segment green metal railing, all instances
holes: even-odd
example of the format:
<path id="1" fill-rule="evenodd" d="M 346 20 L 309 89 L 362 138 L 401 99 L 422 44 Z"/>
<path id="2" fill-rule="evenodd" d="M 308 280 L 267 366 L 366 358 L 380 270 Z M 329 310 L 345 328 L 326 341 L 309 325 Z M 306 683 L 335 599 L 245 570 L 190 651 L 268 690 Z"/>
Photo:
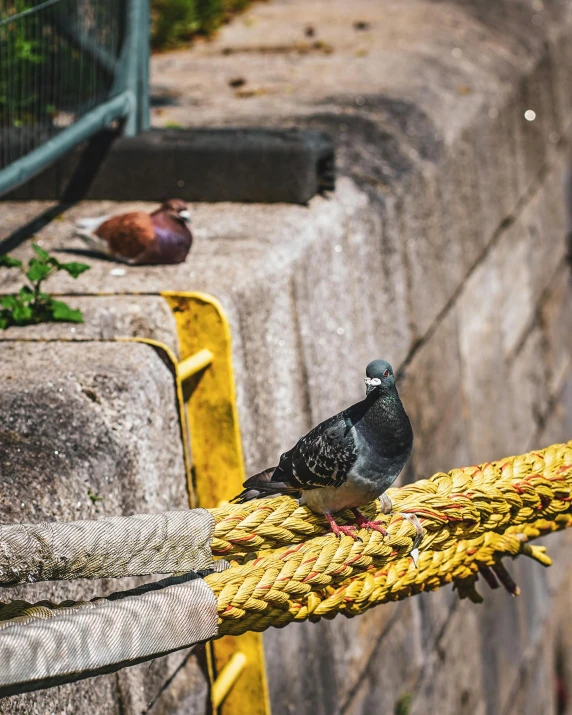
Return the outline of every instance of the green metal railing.
<path id="1" fill-rule="evenodd" d="M 149 127 L 148 71 L 149 59 L 149 0 L 0 0 L 0 195 L 22 184 L 79 143 L 117 122 L 124 133 L 131 135 Z"/>

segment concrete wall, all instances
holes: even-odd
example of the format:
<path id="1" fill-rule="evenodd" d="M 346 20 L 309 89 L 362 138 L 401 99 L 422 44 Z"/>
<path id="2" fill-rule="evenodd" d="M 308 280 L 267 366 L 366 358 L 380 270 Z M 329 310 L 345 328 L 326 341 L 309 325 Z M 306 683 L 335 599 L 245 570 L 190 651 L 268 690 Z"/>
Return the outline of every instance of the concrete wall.
<path id="1" fill-rule="evenodd" d="M 0 398 L 0 469 L 1 481 L 0 512 L 3 523 L 86 519 L 140 512 L 153 512 L 185 508 L 188 504 L 179 421 L 172 375 L 152 348 L 137 343 L 65 342 L 46 343 L 6 342 L 0 348 L 2 363 Z M 191 699 L 194 707 L 204 708 L 206 681 L 187 650 L 124 671 L 38 693 L 11 697 L 0 701 L 0 712 L 5 713 L 120 713 L 141 713 L 153 702 L 153 712 L 167 712 L 173 700 L 183 705 Z M 87 599 L 137 585 L 136 579 L 109 579 L 42 584 L 3 589 L 2 600 L 23 599 L 33 602 L 43 600 Z M 164 683 L 175 674 L 186 675 L 185 690 L 178 694 L 176 676 L 170 694 L 162 693 Z"/>
<path id="2" fill-rule="evenodd" d="M 155 117 L 156 123 L 294 125 L 327 129 L 336 139 L 340 178 L 334 195 L 315 198 L 308 206 L 202 205 L 194 207 L 197 242 L 186 264 L 177 267 L 127 268 L 124 277 L 112 274 L 109 262 L 92 260 L 92 270 L 77 282 L 57 277 L 52 286 L 62 293 L 156 293 L 164 289 L 205 290 L 221 297 L 232 322 L 239 407 L 248 472 L 268 466 L 309 427 L 362 396 L 364 367 L 372 357 L 385 357 L 401 370 L 400 391 L 415 428 L 415 449 L 404 479 L 411 480 L 456 466 L 488 460 L 572 438 L 572 292 L 565 257 L 566 214 L 562 176 L 566 168 L 572 92 L 569 76 L 572 28 L 568 6 L 555 0 L 531 7 L 525 0 L 498 0 L 475 3 L 276 0 L 253 7 L 246 19 L 233 23 L 211 44 L 154 59 L 153 75 L 162 92 L 179 92 L 173 106 Z M 523 590 L 518 600 L 483 586 L 484 606 L 460 603 L 450 589 L 380 607 L 356 619 L 297 625 L 264 634 L 273 713 L 362 714 L 422 713 L 507 715 L 565 712 L 557 702 L 556 678 L 572 692 L 572 632 L 569 627 L 570 535 L 546 539 L 556 566 L 548 570 L 524 561 L 508 565 Z M 142 334 L 176 344 L 174 329 L 159 297 L 80 298 L 90 319 L 81 336 L 93 343 L 72 345 L 1 344 L 0 352 L 12 369 L 0 373 L 4 443 L 0 478 L 9 497 L 1 505 L 4 520 L 85 517 L 97 509 L 84 494 L 89 483 L 105 496 L 98 513 L 127 513 L 184 505 L 184 480 L 171 377 L 159 358 L 149 347 L 94 342 L 123 334 Z M 146 665 L 85 683 L 1 702 L 0 712 L 81 712 L 85 711 L 134 713 L 204 713 L 205 682 L 194 654 L 183 654 Z M 121 208 L 108 204 L 76 206 L 39 234 L 46 249 L 75 248 L 71 225 L 77 217 Z M 42 204 L 0 206 L 7 234 L 43 208 Z M 7 332 L 6 337 L 78 338 L 67 325 Z M 238 68 L 259 92 L 247 99 L 222 90 Z M 307 25 L 313 26 L 322 46 L 301 46 Z M 2 291 L 16 287 L 14 275 L 0 269 Z M 66 468 L 48 451 L 57 442 L 66 456 Z M 354 30 L 355 21 L 370 23 L 369 31 Z M 31 252 L 24 244 L 15 254 L 24 258 Z M 132 307 L 141 300 L 150 301 L 141 312 Z M 530 108 L 537 116 L 531 123 L 523 115 Z"/>

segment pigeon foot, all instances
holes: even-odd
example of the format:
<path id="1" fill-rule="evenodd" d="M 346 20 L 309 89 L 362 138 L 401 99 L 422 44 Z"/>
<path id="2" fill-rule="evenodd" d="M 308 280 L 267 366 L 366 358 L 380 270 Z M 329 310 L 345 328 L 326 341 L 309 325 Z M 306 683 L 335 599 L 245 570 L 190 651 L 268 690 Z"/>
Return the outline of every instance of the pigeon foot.
<path id="1" fill-rule="evenodd" d="M 355 515 L 357 524 L 360 529 L 362 528 L 375 530 L 379 532 L 384 536 L 388 535 L 387 534 L 387 530 L 382 526 L 381 522 L 377 521 L 371 521 L 366 518 L 357 508 L 352 508 L 351 511 Z"/>
<path id="2" fill-rule="evenodd" d="M 416 536 L 411 550 L 409 555 L 411 556 L 416 567 L 418 566 L 418 562 L 419 552 L 418 547 L 422 540 L 425 532 L 417 516 L 414 514 L 399 512 L 400 515 L 414 525 L 416 532 Z"/>
<path id="3" fill-rule="evenodd" d="M 326 512 L 325 516 L 330 526 L 332 532 L 339 538 L 343 535 L 351 536 L 354 540 L 363 541 L 356 533 L 356 526 L 346 526 L 338 525 L 335 521 L 331 514 Z"/>

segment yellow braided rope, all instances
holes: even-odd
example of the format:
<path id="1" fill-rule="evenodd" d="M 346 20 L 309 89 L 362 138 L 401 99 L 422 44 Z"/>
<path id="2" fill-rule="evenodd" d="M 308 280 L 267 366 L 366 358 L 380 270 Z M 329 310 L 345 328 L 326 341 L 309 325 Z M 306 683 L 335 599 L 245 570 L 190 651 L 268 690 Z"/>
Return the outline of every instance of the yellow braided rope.
<path id="1" fill-rule="evenodd" d="M 409 555 L 416 534 L 413 525 L 399 514 L 382 515 L 376 502 L 363 511 L 385 523 L 388 534 L 361 529 L 359 542 L 348 536 L 339 539 L 326 531 L 325 519 L 285 497 L 225 506 L 212 510 L 215 518 L 214 552 L 231 558 L 231 569 L 208 575 L 205 580 L 216 596 L 219 619 L 219 636 L 284 626 L 291 622 L 335 617 L 338 613 L 353 617 L 378 604 L 401 599 L 454 582 L 461 598 L 482 601 L 474 586 L 479 574 L 495 581 L 488 568 L 516 596 L 517 590 L 501 563 L 502 557 L 524 554 L 547 566 L 552 564 L 543 547 L 531 545 L 529 540 L 572 526 L 572 441 L 501 461 L 435 474 L 432 478 L 389 491 L 395 511 L 418 515 L 426 532 L 420 547 L 419 568 L 415 568 Z M 21 601 L 4 606 L 0 619 L 40 617 L 47 609 L 71 604 L 28 603 Z"/>
<path id="2" fill-rule="evenodd" d="M 556 444 L 544 449 L 490 463 L 438 473 L 429 478 L 387 492 L 393 503 L 393 516 L 380 514 L 378 500 L 363 511 L 382 523 L 390 533 L 402 529 L 403 518 L 397 512 L 417 514 L 426 530 L 422 548 L 445 548 L 460 539 L 473 537 L 490 530 L 502 532 L 510 525 L 523 524 L 542 516 L 548 518 L 567 510 L 572 486 L 572 441 L 565 444 Z M 215 532 L 212 547 L 215 554 L 227 557 L 247 551 L 257 551 L 300 542 L 305 539 L 326 533 L 329 528 L 324 517 L 298 505 L 297 501 L 287 496 L 253 501 L 243 504 L 229 504 L 210 510 L 215 519 Z M 409 548 L 415 533 L 413 525 L 406 521 L 409 540 L 404 545 L 403 553 Z M 338 515 L 340 523 L 353 523 L 351 512 L 342 512 Z"/>
<path id="3" fill-rule="evenodd" d="M 461 596 L 480 600 L 474 586 L 479 570 L 491 566 L 503 580 L 502 556 L 527 555 L 547 565 L 551 564 L 542 547 L 528 545 L 527 540 L 572 525 L 571 505 L 572 471 L 572 442 L 491 463 L 436 474 L 429 479 L 389 491 L 395 511 L 418 514 L 426 532 L 420 547 L 419 569 L 414 568 L 409 554 L 415 534 L 413 526 L 399 514 L 389 517 L 377 513 L 375 517 L 385 524 L 389 534 L 385 537 L 375 531 L 360 530 L 361 542 L 348 537 L 318 536 L 299 543 L 307 535 L 323 534 L 326 529 L 324 519 L 286 497 L 212 509 L 216 522 L 213 552 L 233 557 L 233 568 L 205 577 L 218 599 L 219 635 L 283 626 L 292 621 L 361 613 L 369 607 L 455 582 Z M 370 505 L 369 516 L 379 506 Z M 291 545 L 276 549 L 277 543 Z"/>

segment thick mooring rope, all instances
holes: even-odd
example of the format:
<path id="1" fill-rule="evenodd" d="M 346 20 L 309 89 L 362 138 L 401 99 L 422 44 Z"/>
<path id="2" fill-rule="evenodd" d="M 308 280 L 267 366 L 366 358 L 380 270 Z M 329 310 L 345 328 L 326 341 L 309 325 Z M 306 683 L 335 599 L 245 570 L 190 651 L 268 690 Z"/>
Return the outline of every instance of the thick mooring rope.
<path id="1" fill-rule="evenodd" d="M 572 442 L 478 466 L 456 469 L 388 492 L 394 504 L 394 514 L 387 517 L 377 512 L 374 517 L 386 525 L 387 537 L 376 531 L 360 531 L 361 542 L 326 534 L 326 520 L 286 497 L 225 506 L 212 510 L 216 521 L 213 552 L 232 559 L 233 567 L 205 578 L 217 597 L 220 635 L 284 626 L 292 621 L 333 617 L 339 612 L 352 617 L 377 604 L 399 599 L 453 582 L 462 597 L 481 600 L 474 586 L 480 571 L 494 585 L 497 577 L 513 594 L 518 591 L 501 563 L 502 557 L 523 554 L 550 565 L 543 547 L 529 545 L 528 540 L 572 525 Z M 417 514 L 426 532 L 420 547 L 419 568 L 415 568 L 409 555 L 415 535 L 414 527 L 397 512 Z M 379 507 L 377 502 L 365 510 L 371 517 Z"/>
<path id="2" fill-rule="evenodd" d="M 239 505 L 228 504 L 211 511 L 216 519 L 212 551 L 230 561 L 232 567 L 206 576 L 205 581 L 215 594 L 219 619 L 219 636 L 284 626 L 291 622 L 333 617 L 339 613 L 353 617 L 378 604 L 396 600 L 453 583 L 461 598 L 482 601 L 475 587 L 479 574 L 494 588 L 499 582 L 515 596 L 519 590 L 502 564 L 503 557 L 529 556 L 547 567 L 551 562 L 543 547 L 529 544 L 531 539 L 572 526 L 572 441 L 514 457 L 436 475 L 388 492 L 393 502 L 393 515 L 380 514 L 378 501 L 369 505 L 363 512 L 385 524 L 387 535 L 363 529 L 359 531 L 360 540 L 328 534 L 325 519 L 286 497 L 255 501 Z M 401 513 L 417 515 L 425 530 L 417 569 L 409 555 L 415 539 L 415 528 Z M 7 605 L 11 617 L 27 616 L 42 605 L 22 601 Z M 350 512 L 338 514 L 340 521 L 352 522 Z"/>

